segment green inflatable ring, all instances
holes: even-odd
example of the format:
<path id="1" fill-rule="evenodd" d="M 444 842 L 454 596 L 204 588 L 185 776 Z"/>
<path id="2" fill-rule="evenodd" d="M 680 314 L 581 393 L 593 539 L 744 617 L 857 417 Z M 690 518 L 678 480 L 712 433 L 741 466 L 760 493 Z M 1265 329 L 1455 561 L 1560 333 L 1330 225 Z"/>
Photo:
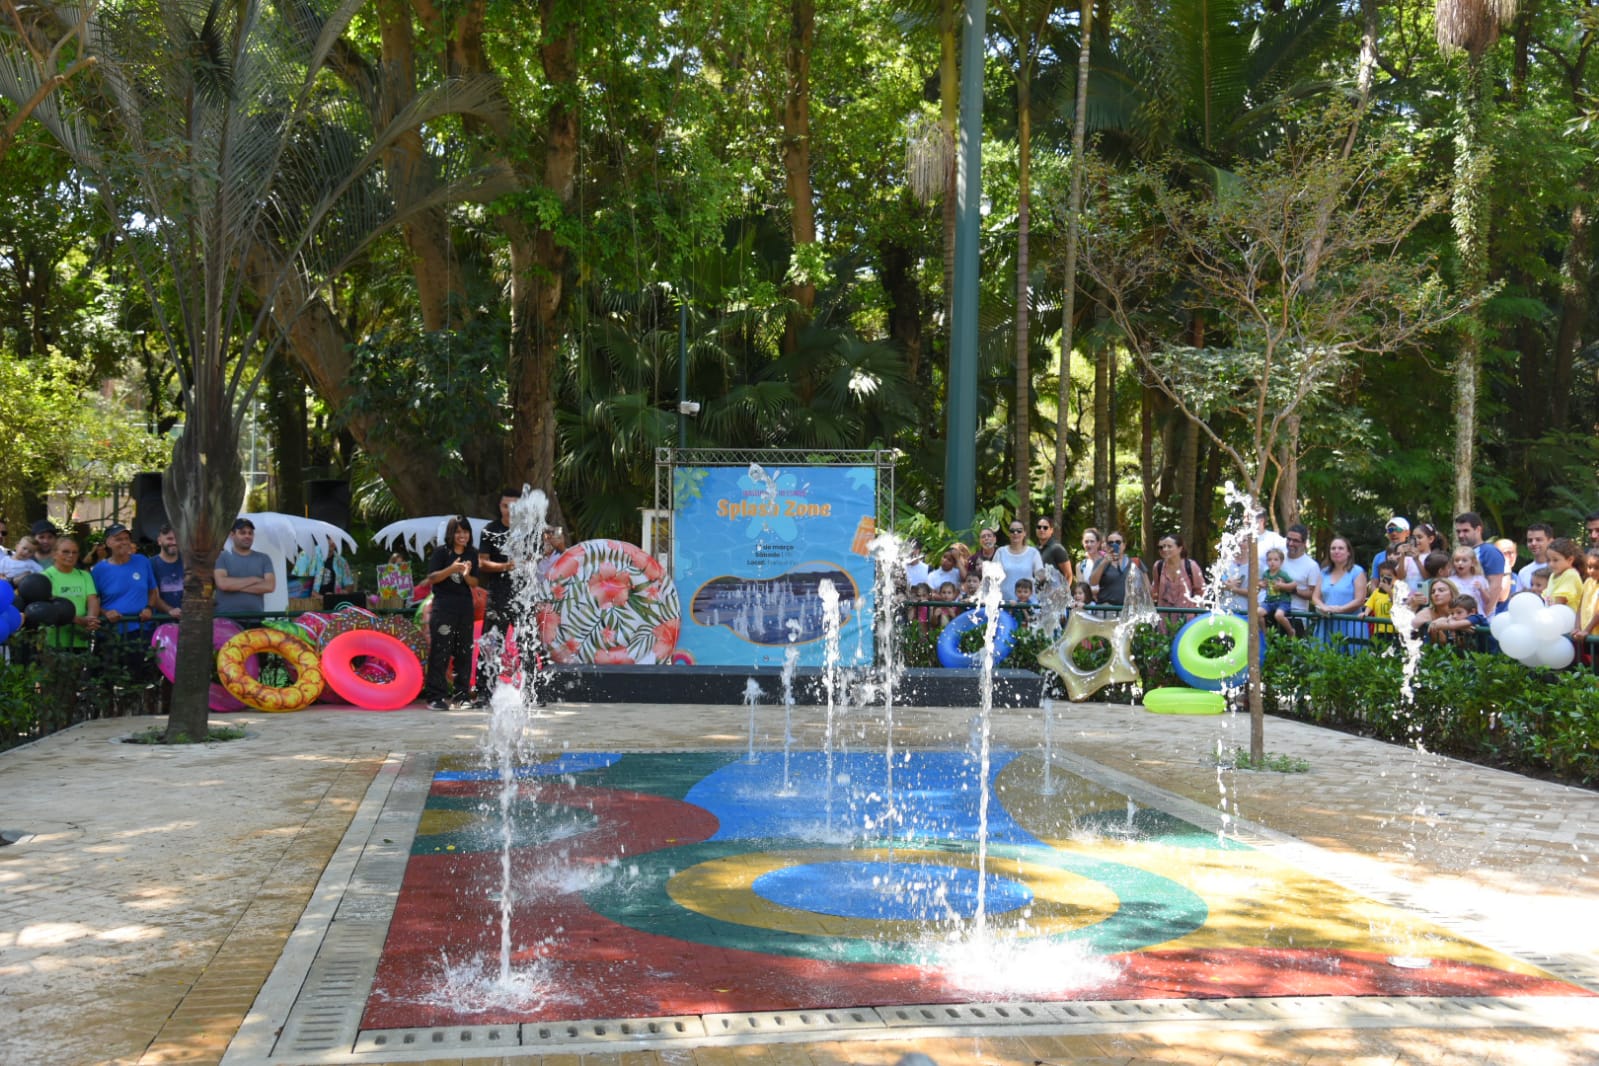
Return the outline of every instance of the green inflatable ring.
<path id="1" fill-rule="evenodd" d="M 1144 694 L 1143 703 L 1146 711 L 1159 714 L 1192 715 L 1208 715 L 1221 714 L 1226 708 L 1225 699 L 1220 692 L 1187 688 L 1169 687 L 1150 691 Z"/>
<path id="2" fill-rule="evenodd" d="M 1183 682 L 1194 688 L 1219 691 L 1225 683 L 1240 683 L 1248 665 L 1247 652 L 1248 625 L 1244 619 L 1230 614 L 1206 613 L 1194 617 L 1180 629 L 1171 646 L 1170 656 L 1174 670 Z M 1211 637 L 1231 638 L 1231 647 L 1218 656 L 1210 657 L 1201 654 L 1201 646 Z"/>

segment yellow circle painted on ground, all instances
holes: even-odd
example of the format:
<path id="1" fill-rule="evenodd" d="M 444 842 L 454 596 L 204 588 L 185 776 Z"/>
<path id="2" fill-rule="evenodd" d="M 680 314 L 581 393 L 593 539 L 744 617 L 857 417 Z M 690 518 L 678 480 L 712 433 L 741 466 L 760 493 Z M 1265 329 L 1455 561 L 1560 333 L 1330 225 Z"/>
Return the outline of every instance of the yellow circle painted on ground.
<path id="1" fill-rule="evenodd" d="M 418 824 L 418 836 L 427 836 L 464 832 L 475 823 L 482 822 L 482 814 L 471 810 L 449 809 L 424 809 Z"/>
<path id="2" fill-rule="evenodd" d="M 701 863 L 675 875 L 666 884 L 670 899 L 686 909 L 726 922 L 811 936 L 913 940 L 924 937 L 929 927 L 941 924 L 935 920 L 871 919 L 850 918 L 797 909 L 764 899 L 753 890 L 754 882 L 765 874 L 788 867 L 827 863 L 885 863 L 978 869 L 977 852 L 906 849 L 801 849 L 784 851 L 757 851 Z M 1059 934 L 1100 923 L 1115 914 L 1121 903 L 1111 888 L 1063 868 L 989 856 L 987 874 L 1016 880 L 1033 892 L 1032 904 L 987 917 L 989 927 L 1040 936 Z"/>

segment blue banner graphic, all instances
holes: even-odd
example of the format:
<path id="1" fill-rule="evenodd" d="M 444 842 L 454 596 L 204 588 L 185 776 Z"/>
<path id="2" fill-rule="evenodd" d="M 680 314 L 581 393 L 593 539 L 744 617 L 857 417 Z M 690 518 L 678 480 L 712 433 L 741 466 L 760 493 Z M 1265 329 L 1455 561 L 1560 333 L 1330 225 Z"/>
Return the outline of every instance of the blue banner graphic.
<path id="1" fill-rule="evenodd" d="M 821 581 L 831 580 L 839 596 L 841 615 L 840 664 L 870 664 L 873 654 L 871 622 L 874 569 L 868 545 L 875 535 L 876 471 L 873 467 L 807 467 L 766 469 L 753 463 L 746 467 L 678 467 L 674 472 L 673 575 L 683 607 L 683 624 L 677 647 L 680 659 L 702 665 L 781 666 L 790 645 L 798 649 L 800 665 L 823 666 L 825 651 Z"/>

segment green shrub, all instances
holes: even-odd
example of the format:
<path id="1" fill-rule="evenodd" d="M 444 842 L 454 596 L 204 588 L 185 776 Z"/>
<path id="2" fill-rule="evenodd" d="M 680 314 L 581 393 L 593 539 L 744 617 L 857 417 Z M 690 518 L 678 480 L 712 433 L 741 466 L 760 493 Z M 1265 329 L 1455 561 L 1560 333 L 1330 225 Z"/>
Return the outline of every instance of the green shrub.
<path id="1" fill-rule="evenodd" d="M 1559 672 L 1530 669 L 1504 655 L 1467 652 L 1431 645 L 1423 649 L 1412 683 L 1412 699 L 1403 699 L 1403 657 L 1395 644 L 1349 656 L 1315 641 L 1271 640 L 1266 671 L 1266 710 L 1398 743 L 1417 744 L 1442 754 L 1587 785 L 1599 784 L 1599 677 L 1577 668 Z"/>
<path id="2" fill-rule="evenodd" d="M 113 658 L 85 649 L 52 648 L 42 642 L 37 630 L 14 635 L 10 642 L 14 657 L 27 663 L 0 664 L 0 749 L 11 747 L 86 720 L 139 712 L 143 686 L 133 686 L 128 670 Z"/>

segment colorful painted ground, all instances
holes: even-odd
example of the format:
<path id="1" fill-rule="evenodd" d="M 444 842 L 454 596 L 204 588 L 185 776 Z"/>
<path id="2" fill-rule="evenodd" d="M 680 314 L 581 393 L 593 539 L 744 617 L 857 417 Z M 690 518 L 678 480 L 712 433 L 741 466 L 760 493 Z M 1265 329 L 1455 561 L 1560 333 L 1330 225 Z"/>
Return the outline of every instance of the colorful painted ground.
<path id="1" fill-rule="evenodd" d="M 510 984 L 488 988 L 499 971 L 501 854 L 497 778 L 464 758 L 439 760 L 362 1025 L 367 1029 L 978 1001 L 1316 996 L 1582 995 L 1584 990 L 1413 915 L 1300 871 L 1271 855 L 1057 770 L 1046 797 L 1039 758 L 998 753 L 990 765 L 986 804 L 976 761 L 964 752 L 898 752 L 890 776 L 881 752 L 835 756 L 830 777 L 819 753 L 767 754 L 747 763 L 740 753 L 574 754 L 520 769 L 512 809 Z M 986 812 L 987 845 L 980 850 L 978 825 Z"/>

